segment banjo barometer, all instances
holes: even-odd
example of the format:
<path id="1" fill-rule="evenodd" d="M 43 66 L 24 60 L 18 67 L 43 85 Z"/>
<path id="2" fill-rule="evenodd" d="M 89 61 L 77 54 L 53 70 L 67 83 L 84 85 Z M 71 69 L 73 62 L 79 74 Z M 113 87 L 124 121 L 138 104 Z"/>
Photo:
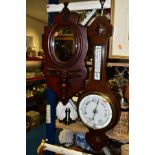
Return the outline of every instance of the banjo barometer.
<path id="1" fill-rule="evenodd" d="M 79 115 L 82 121 L 89 130 L 90 131 L 86 133 L 85 137 L 87 142 L 89 143 L 93 150 L 98 151 L 100 151 L 107 143 L 108 142 L 108 138 L 105 133 L 108 130 L 114 127 L 118 121 L 120 116 L 120 105 L 110 89 L 110 88 L 106 80 L 106 66 L 107 50 L 107 46 L 108 40 L 112 34 L 112 24 L 111 26 L 108 20 L 105 16 L 97 16 L 93 23 L 91 25 L 88 29 L 88 35 L 90 38 L 93 45 L 93 58 L 92 69 L 89 81 L 87 85 L 85 90 L 79 98 L 78 101 L 79 106 L 78 109 Z"/>

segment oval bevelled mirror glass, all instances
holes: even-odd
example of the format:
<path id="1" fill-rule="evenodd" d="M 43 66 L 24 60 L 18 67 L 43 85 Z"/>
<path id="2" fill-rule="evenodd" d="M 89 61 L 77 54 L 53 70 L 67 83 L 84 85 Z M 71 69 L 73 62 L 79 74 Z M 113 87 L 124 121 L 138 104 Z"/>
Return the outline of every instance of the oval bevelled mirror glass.
<path id="1" fill-rule="evenodd" d="M 54 44 L 54 56 L 57 61 L 61 63 L 65 63 L 69 62 L 73 58 L 76 51 L 76 39 L 72 29 L 70 28 L 59 28 L 54 34 L 54 40 L 53 38 Z"/>

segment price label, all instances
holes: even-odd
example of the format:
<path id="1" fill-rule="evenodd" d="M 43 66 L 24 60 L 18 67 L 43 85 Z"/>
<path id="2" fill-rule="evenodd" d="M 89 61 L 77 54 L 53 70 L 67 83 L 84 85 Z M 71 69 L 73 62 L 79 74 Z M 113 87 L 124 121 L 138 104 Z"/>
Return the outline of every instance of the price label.
<path id="1" fill-rule="evenodd" d="M 46 123 L 49 124 L 51 123 L 51 106 L 47 104 L 46 107 Z"/>

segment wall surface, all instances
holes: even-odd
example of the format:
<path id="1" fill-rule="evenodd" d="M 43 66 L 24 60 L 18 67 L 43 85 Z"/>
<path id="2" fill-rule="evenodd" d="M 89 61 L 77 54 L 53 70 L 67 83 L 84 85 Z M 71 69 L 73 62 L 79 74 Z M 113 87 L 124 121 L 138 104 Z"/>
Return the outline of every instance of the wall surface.
<path id="1" fill-rule="evenodd" d="M 42 35 L 44 30 L 44 26 L 48 25 L 47 24 L 40 21 L 36 19 L 29 16 L 26 16 L 26 36 L 30 36 L 33 37 L 33 41 L 32 45 L 35 49 L 35 50 L 39 51 L 42 47 Z"/>

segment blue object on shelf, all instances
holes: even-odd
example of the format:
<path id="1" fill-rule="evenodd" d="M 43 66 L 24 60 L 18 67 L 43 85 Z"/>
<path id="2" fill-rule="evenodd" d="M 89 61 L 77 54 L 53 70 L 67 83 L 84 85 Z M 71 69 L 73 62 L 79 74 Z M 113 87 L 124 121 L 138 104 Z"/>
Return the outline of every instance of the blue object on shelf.
<path id="1" fill-rule="evenodd" d="M 55 126 L 56 114 L 56 103 L 57 105 L 56 98 L 56 94 L 49 88 L 48 87 L 47 93 L 47 97 L 48 103 L 50 107 L 50 122 L 46 122 L 46 139 L 48 140 L 47 143 L 51 144 L 55 144 L 55 138 L 56 130 Z M 46 151 L 45 154 L 48 155 L 53 155 L 53 153 L 48 151 Z"/>
<path id="2" fill-rule="evenodd" d="M 55 144 L 55 140 L 56 130 L 55 126 L 56 114 L 56 104 L 57 106 L 56 94 L 49 88 L 48 87 L 47 94 L 47 100 L 51 110 L 51 115 L 50 113 L 51 120 L 50 118 L 51 122 L 50 123 L 46 123 L 46 139 L 48 140 L 47 143 L 51 144 Z M 51 25 L 53 23 L 52 19 L 52 15 L 53 17 L 54 13 L 48 13 L 48 25 Z M 58 4 L 59 1 L 57 0 L 48 0 L 48 4 Z M 54 155 L 55 153 L 47 151 L 45 151 L 45 155 Z"/>
<path id="3" fill-rule="evenodd" d="M 52 16 L 55 14 L 52 12 L 50 13 L 48 13 L 48 25 L 51 25 L 53 23 Z M 58 4 L 59 2 L 59 0 L 48 0 L 48 4 Z"/>
<path id="4" fill-rule="evenodd" d="M 78 146 L 83 149 L 85 150 L 92 151 L 92 150 L 89 144 L 86 142 L 85 135 L 84 133 L 76 133 L 75 138 L 75 142 L 76 146 Z"/>
<path id="5" fill-rule="evenodd" d="M 33 129 L 32 129 L 26 133 L 26 155 L 38 155 L 37 153 L 37 149 L 40 144 L 41 140 L 44 139 L 45 139 L 46 135 L 46 124 L 44 123 L 39 126 Z"/>

